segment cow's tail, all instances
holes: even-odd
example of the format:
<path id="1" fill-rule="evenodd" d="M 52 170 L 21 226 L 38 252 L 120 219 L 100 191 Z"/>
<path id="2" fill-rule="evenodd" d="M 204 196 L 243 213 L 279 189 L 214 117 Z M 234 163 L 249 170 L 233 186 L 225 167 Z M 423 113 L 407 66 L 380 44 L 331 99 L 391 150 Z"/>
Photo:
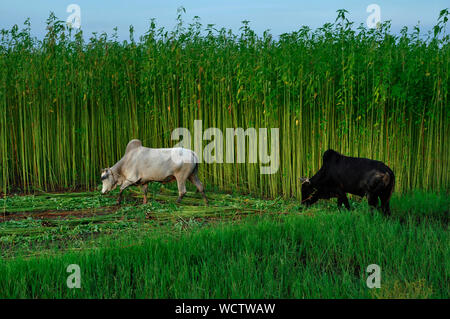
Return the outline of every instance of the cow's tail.
<path id="1" fill-rule="evenodd" d="M 395 184 L 395 176 L 393 172 L 392 171 L 388 172 L 390 173 L 391 180 L 390 187 L 389 199 L 390 199 L 394 190 Z"/>
<path id="2" fill-rule="evenodd" d="M 394 174 L 390 168 L 387 168 L 387 170 L 383 175 L 382 180 L 384 185 L 383 190 L 379 193 L 379 197 L 381 201 L 381 208 L 384 214 L 388 216 L 391 214 L 389 202 L 393 192 L 395 184 L 395 178 Z"/>
<path id="3" fill-rule="evenodd" d="M 194 175 L 198 173 L 198 162 L 195 162 L 195 164 L 192 172 L 191 175 Z"/>
<path id="4" fill-rule="evenodd" d="M 390 199 L 394 190 L 395 184 L 395 176 L 392 170 L 390 169 L 387 170 L 389 171 L 385 175 L 383 179 L 386 183 L 384 194 L 384 200 L 388 202 Z"/>
<path id="5" fill-rule="evenodd" d="M 196 175 L 198 172 L 199 160 L 195 152 L 192 151 L 192 161 L 194 162 L 194 166 L 192 171 L 191 174 L 192 175 Z"/>

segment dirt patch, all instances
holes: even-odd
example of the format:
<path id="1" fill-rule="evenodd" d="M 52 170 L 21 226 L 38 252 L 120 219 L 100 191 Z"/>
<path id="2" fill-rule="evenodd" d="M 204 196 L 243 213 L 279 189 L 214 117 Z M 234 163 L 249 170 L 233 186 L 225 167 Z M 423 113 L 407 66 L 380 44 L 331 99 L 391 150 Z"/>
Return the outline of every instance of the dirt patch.
<path id="1" fill-rule="evenodd" d="M 72 210 L 68 210 L 64 211 L 60 210 L 51 210 L 35 212 L 25 212 L 4 214 L 0 215 L 0 222 L 3 222 L 11 220 L 16 220 L 25 219 L 31 217 L 35 219 L 40 219 L 73 218 L 80 218 L 96 216 L 100 215 L 104 215 L 116 212 L 120 207 L 116 206 L 109 206 L 107 207 L 95 208 Z"/>

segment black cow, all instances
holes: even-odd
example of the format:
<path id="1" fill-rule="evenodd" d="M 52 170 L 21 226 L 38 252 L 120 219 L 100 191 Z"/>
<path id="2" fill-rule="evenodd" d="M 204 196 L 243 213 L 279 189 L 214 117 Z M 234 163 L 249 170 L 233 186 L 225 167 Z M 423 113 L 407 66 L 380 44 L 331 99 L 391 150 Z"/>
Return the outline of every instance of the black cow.
<path id="1" fill-rule="evenodd" d="M 395 177 L 393 171 L 382 162 L 364 158 L 347 157 L 333 150 L 329 149 L 323 155 L 323 164 L 319 171 L 311 178 L 302 178 L 302 202 L 308 206 L 320 199 L 326 199 L 337 197 L 339 208 L 343 203 L 347 209 L 351 209 L 346 194 L 347 193 L 354 194 L 362 197 L 367 195 L 369 206 L 377 207 L 379 197 L 381 201 L 381 208 L 384 214 L 390 215 L 389 201 L 393 191 L 395 182 Z"/>

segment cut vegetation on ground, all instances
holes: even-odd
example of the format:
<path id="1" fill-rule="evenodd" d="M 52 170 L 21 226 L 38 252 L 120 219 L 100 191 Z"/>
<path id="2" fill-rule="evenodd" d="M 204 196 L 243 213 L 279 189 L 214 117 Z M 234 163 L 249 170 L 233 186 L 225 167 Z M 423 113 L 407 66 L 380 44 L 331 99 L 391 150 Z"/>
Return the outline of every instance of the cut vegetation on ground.
<path id="1" fill-rule="evenodd" d="M 175 190 L 164 188 L 159 192 L 155 191 L 150 204 L 142 205 L 140 194 L 131 189 L 122 207 L 117 207 L 113 196 L 101 196 L 96 192 L 14 196 L 1 200 L 0 239 L 2 258 L 0 262 L 0 297 L 87 298 L 173 298 L 230 298 L 362 298 L 449 298 L 450 252 L 448 222 L 450 203 L 447 195 L 418 192 L 392 199 L 393 217 L 385 218 L 379 213 L 370 211 L 365 201 L 352 200 L 352 211 L 338 210 L 334 201 L 323 201 L 309 209 L 302 208 L 296 200 L 264 200 L 237 194 L 209 193 L 210 206 L 204 207 L 200 195 L 189 192 L 183 205 L 174 204 L 177 194 Z M 374 263 L 380 265 L 382 270 L 382 288 L 373 290 L 366 288 L 367 266 Z M 66 269 L 69 264 L 80 264 L 82 276 L 82 289 L 70 290 L 66 285 L 67 274 Z"/>

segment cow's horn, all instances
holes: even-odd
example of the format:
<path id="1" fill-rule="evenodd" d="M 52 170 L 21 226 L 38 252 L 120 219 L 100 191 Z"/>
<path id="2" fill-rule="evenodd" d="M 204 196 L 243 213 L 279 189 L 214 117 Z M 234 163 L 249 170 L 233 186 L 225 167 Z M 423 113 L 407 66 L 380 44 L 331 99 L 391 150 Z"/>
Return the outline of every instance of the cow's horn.
<path id="1" fill-rule="evenodd" d="M 303 185 L 305 183 L 310 183 L 309 178 L 300 178 L 300 179 Z"/>

